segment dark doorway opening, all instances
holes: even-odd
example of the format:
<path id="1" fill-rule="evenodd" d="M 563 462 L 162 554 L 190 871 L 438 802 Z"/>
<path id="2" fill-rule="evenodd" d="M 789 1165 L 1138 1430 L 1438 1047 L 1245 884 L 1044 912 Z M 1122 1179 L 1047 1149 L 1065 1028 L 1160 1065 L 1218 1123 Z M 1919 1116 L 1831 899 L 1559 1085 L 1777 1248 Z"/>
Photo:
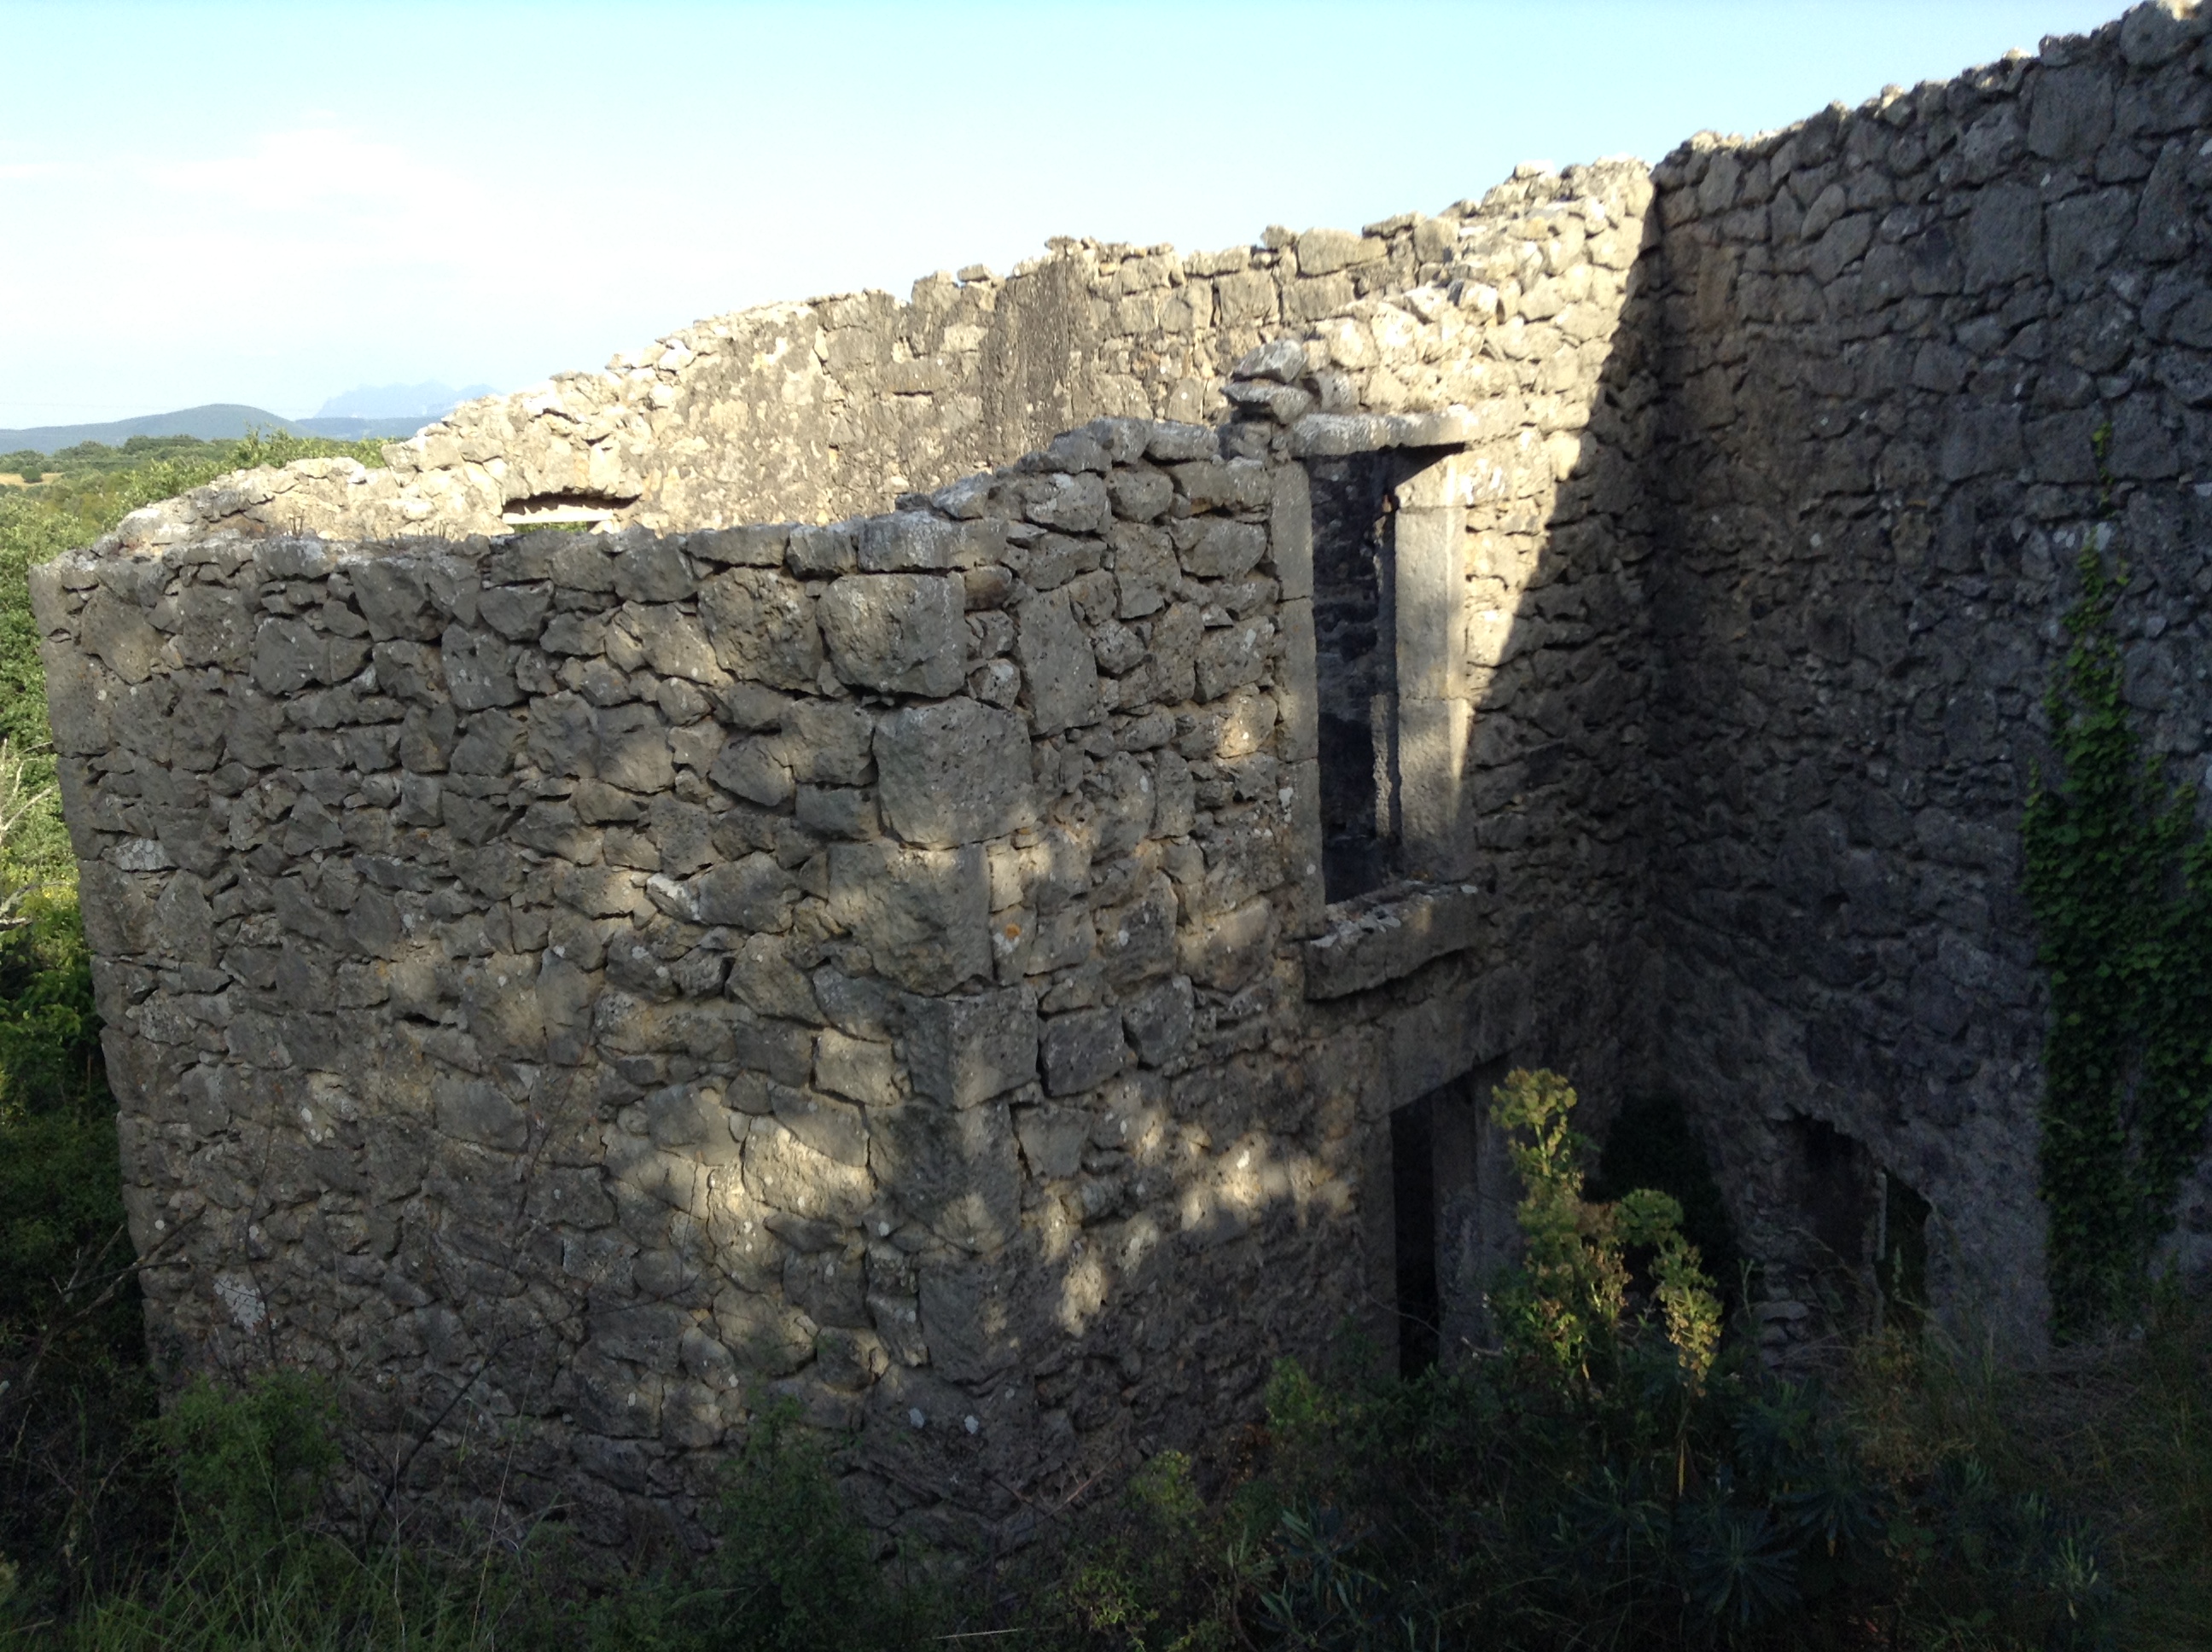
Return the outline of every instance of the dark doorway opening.
<path id="1" fill-rule="evenodd" d="M 1625 1102 L 1607 1133 L 1595 1170 L 1586 1184 L 1590 1199 L 1612 1202 L 1640 1187 L 1674 1196 L 1683 1210 L 1683 1235 L 1698 1248 L 1703 1265 L 1731 1308 L 1741 1298 L 1742 1278 L 1740 1254 L 1723 1194 L 1706 1153 L 1679 1098 L 1663 1094 L 1631 1099 Z"/>
<path id="2" fill-rule="evenodd" d="M 1873 1259 L 1877 1206 L 1876 1173 L 1871 1155 L 1863 1144 L 1824 1121 L 1801 1118 L 1794 1121 L 1800 1157 L 1799 1207 L 1803 1234 L 1812 1242 L 1812 1266 L 1820 1272 L 1855 1279 Z"/>
<path id="3" fill-rule="evenodd" d="M 1371 891 L 1401 878 L 1394 526 L 1395 489 L 1421 467 L 1406 454 L 1387 452 L 1315 461 L 1311 467 L 1315 580 L 1314 598 L 1324 898 L 1334 904 Z"/>
<path id="4" fill-rule="evenodd" d="M 1390 1114 L 1391 1168 L 1395 1229 L 1395 1302 L 1400 1372 L 1412 1377 L 1434 1366 L 1439 1358 L 1442 1303 L 1439 1291 L 1433 1113 L 1444 1092 L 1428 1094 Z"/>

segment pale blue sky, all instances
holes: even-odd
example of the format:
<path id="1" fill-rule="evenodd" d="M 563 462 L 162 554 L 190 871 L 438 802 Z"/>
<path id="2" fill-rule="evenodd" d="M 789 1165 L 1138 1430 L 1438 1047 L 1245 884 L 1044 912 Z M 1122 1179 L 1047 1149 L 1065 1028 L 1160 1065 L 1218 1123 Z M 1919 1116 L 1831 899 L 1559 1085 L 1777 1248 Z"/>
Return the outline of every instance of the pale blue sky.
<path id="1" fill-rule="evenodd" d="M 1252 240 L 1267 223 L 1357 225 L 1480 193 L 1522 160 L 1660 155 L 1698 129 L 1752 132 L 1995 58 L 2116 15 L 2120 0 L 1660 0 L 1434 3 L 729 5 L 110 4 L 0 0 L 0 428 L 109 418 L 221 399 L 301 415 L 355 384 L 433 379 L 520 386 L 561 368 L 593 366 L 695 319 L 759 302 L 878 285 L 902 295 L 916 275 L 980 261 L 1003 270 L 1061 233 L 1205 248 Z"/>

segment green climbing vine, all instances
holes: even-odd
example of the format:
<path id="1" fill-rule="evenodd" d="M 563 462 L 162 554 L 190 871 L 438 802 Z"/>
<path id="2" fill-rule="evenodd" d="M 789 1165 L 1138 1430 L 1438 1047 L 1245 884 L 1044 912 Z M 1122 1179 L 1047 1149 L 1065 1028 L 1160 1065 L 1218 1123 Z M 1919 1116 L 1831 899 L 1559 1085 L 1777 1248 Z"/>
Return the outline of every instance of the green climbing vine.
<path id="1" fill-rule="evenodd" d="M 2045 695 L 2056 774 L 2035 775 L 2023 823 L 2027 893 L 2039 929 L 2039 960 L 2048 974 L 2052 1011 L 2045 1047 L 2039 1178 L 2050 1218 L 2049 1277 L 2057 1333 L 2079 1337 L 2124 1310 L 2142 1289 L 2155 1247 L 2172 1226 L 2178 1187 L 2200 1155 L 2212 1092 L 2212 841 L 2197 824 L 2195 788 L 2169 786 L 2160 760 L 2144 752 L 2124 701 L 2113 610 L 2129 580 L 2124 560 L 2106 567 L 2118 525 L 2106 459 L 2110 429 L 2098 432 L 2100 518 L 2077 563 L 2081 594 L 2063 621 L 2071 642 Z"/>

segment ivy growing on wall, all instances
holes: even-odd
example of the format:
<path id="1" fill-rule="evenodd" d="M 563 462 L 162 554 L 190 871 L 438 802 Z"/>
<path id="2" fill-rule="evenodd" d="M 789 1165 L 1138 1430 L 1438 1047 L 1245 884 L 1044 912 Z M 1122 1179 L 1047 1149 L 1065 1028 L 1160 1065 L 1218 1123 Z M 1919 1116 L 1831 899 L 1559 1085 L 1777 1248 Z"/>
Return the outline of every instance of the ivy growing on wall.
<path id="1" fill-rule="evenodd" d="M 2169 785 L 2160 760 L 2145 752 L 2124 701 L 2113 610 L 2129 580 L 2118 546 L 2105 432 L 2099 432 L 2101 519 L 2077 563 L 2081 594 L 2063 621 L 2071 642 L 2045 698 L 2056 772 L 2036 774 L 2023 822 L 2027 892 L 2039 929 L 2039 961 L 2048 974 L 2051 1004 L 2041 1111 L 2040 1181 L 2050 1218 L 2048 1272 L 2057 1334 L 2077 1338 L 2124 1311 L 2141 1291 L 2157 1243 L 2172 1228 L 2178 1187 L 2203 1151 L 2208 1107 L 2212 1107 L 2212 839 L 2198 826 L 2196 788 Z"/>

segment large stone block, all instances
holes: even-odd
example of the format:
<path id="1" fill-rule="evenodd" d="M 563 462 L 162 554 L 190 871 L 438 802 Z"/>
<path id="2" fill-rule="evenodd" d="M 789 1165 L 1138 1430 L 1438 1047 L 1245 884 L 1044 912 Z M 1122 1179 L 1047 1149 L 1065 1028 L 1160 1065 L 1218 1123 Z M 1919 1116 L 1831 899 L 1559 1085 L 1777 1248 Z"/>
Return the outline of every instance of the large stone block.
<path id="1" fill-rule="evenodd" d="M 886 516 L 868 519 L 859 525 L 858 565 L 863 572 L 878 573 L 951 568 L 964 539 L 960 525 L 921 512 L 900 512 Z"/>
<path id="2" fill-rule="evenodd" d="M 1261 525 L 1214 519 L 1191 525 L 1196 531 L 1178 538 L 1190 541 L 1180 550 L 1183 569 L 1196 579 L 1239 579 L 1260 563 L 1267 550 L 1267 531 Z"/>
<path id="3" fill-rule="evenodd" d="M 848 701 L 804 699 L 791 702 L 783 715 L 783 732 L 775 749 L 798 780 L 819 785 L 859 785 L 873 778 L 871 751 L 875 723 L 866 708 Z"/>
<path id="4" fill-rule="evenodd" d="M 720 667 L 734 676 L 786 689 L 814 689 L 823 659 L 822 640 L 812 603 L 800 583 L 778 570 L 740 567 L 714 577 L 698 589 L 698 610 Z"/>
<path id="5" fill-rule="evenodd" d="M 779 932 L 789 926 L 791 905 L 799 895 L 796 880 L 769 854 L 757 853 L 736 861 L 715 866 L 692 878 L 684 889 L 692 920 L 708 925 L 726 925 L 747 932 Z"/>
<path id="6" fill-rule="evenodd" d="M 1071 1012 L 1054 1017 L 1044 1022 L 1040 1046 L 1047 1094 L 1062 1096 L 1092 1089 L 1121 1072 L 1127 1054 L 1121 1011 L 1110 1007 Z"/>
<path id="7" fill-rule="evenodd" d="M 1046 1104 L 1019 1108 L 1014 1114 L 1014 1125 L 1024 1157 L 1033 1178 L 1058 1181 L 1073 1176 L 1079 1170 L 1092 1124 L 1091 1111 L 1086 1107 Z"/>
<path id="8" fill-rule="evenodd" d="M 1274 471 L 1268 530 L 1268 560 L 1285 601 L 1310 598 L 1313 591 L 1313 531 L 1310 481 L 1303 464 L 1279 465 Z"/>
<path id="9" fill-rule="evenodd" d="M 251 597 L 246 592 L 216 586 L 191 586 L 156 610 L 156 618 L 165 629 L 173 626 L 177 654 L 186 665 L 219 665 L 228 671 L 240 669 L 246 661 L 255 627 Z"/>
<path id="10" fill-rule="evenodd" d="M 1182 971 L 1199 983 L 1223 991 L 1236 991 L 1248 983 L 1265 964 L 1272 949 L 1273 932 L 1271 911 L 1265 899 L 1255 899 L 1218 919 L 1187 926 L 1178 935 L 1178 952 Z"/>
<path id="11" fill-rule="evenodd" d="M 903 1000 L 906 1029 L 901 1046 L 913 1092 L 919 1097 L 957 1108 L 973 1106 L 1035 1081 L 1037 1074 L 1038 1019 L 1035 994 L 1025 987 L 1012 987 L 965 997 L 936 998 L 908 997 Z"/>
<path id="12" fill-rule="evenodd" d="M 780 1119 L 756 1118 L 750 1122 L 744 1149 L 744 1179 L 746 1190 L 765 1205 L 807 1218 L 848 1227 L 857 1224 L 875 1197 L 875 1179 L 864 1165 L 841 1163 L 808 1145 Z"/>
<path id="13" fill-rule="evenodd" d="M 651 706 L 632 704 L 610 707 L 598 715 L 598 777 L 608 784 L 632 793 L 653 795 L 673 784 L 674 772 L 665 721 L 658 711 Z"/>
<path id="14" fill-rule="evenodd" d="M 1984 291 L 2041 272 L 2044 210 L 2036 191 L 2027 184 L 2007 183 L 1990 185 L 1976 197 L 1966 222 L 1966 282 L 1970 291 Z"/>
<path id="15" fill-rule="evenodd" d="M 441 635 L 440 653 L 452 704 L 459 710 L 470 711 L 517 703 L 523 696 L 514 677 L 514 648 L 493 634 L 449 626 Z M 315 668 L 318 677 L 329 673 L 328 665 Z M 257 641 L 257 681 L 259 677 L 259 645 Z"/>
<path id="16" fill-rule="evenodd" d="M 1018 1256 L 1008 1256 L 963 1264 L 934 1263 L 921 1271 L 918 1296 L 921 1331 L 930 1350 L 931 1370 L 950 1383 L 984 1384 L 1020 1362 L 1032 1343 L 1042 1315 Z M 946 1393 L 941 1404 L 946 1423 L 974 1414 L 979 1402 L 957 1389 Z"/>
<path id="17" fill-rule="evenodd" d="M 1248 620 L 1206 632 L 1197 647 L 1195 663 L 1197 697 L 1201 701 L 1212 701 L 1239 686 L 1257 682 L 1265 674 L 1268 650 L 1275 632 L 1273 622 L 1264 617 Z"/>
<path id="18" fill-rule="evenodd" d="M 324 677 L 327 670 L 328 642 L 302 619 L 273 618 L 262 621 L 257 629 L 253 651 L 252 675 L 256 686 L 270 695 L 288 695 Z M 127 682 L 143 681 L 149 671 L 160 641 L 138 610 L 123 605 L 106 592 L 100 592 L 87 604 L 83 645 Z M 495 698 L 474 698 L 478 688 L 472 679 L 455 693 L 455 704 L 461 704 L 465 695 L 479 704 L 502 703 Z M 448 647 L 459 637 L 465 657 L 471 658 L 465 633 L 448 634 Z"/>
<path id="19" fill-rule="evenodd" d="M 1134 898 L 1094 913 L 1098 954 L 1108 980 L 1121 987 L 1133 986 L 1169 969 L 1175 958 L 1178 903 L 1170 878 L 1158 872 L 1146 881 Z"/>
<path id="20" fill-rule="evenodd" d="M 941 1238 L 965 1250 L 988 1253 L 1010 1242 L 1018 1230 L 1020 1211 L 1020 1164 L 1009 1109 L 1003 1101 L 954 1109 L 918 1101 L 878 1111 L 872 1121 L 871 1167 L 885 1192 Z"/>
<path id="21" fill-rule="evenodd" d="M 1400 805 L 1406 869 L 1412 877 L 1447 882 L 1467 876 L 1474 855 L 1473 812 L 1468 803 L 1466 777 L 1474 716 L 1471 703 L 1462 699 L 1406 699 L 1399 707 Z"/>
<path id="22" fill-rule="evenodd" d="M 1031 711 L 1036 734 L 1044 735 L 1096 723 L 1104 715 L 1095 658 L 1088 638 L 1075 616 L 1070 594 L 1064 588 L 1030 598 L 1018 610 L 1016 655 L 1024 675 L 1024 692 Z"/>
<path id="23" fill-rule="evenodd" d="M 1029 738 L 1021 719 L 963 697 L 935 705 L 913 707 L 885 715 L 877 724 L 874 743 L 883 813 L 894 831 L 907 841 L 929 847 L 951 847 L 1005 835 L 1037 823 L 1038 815 Z"/>
<path id="24" fill-rule="evenodd" d="M 1125 1004 L 1121 1009 L 1123 1029 L 1142 1063 L 1151 1067 L 1164 1065 L 1180 1054 L 1188 1040 L 1194 1024 L 1195 1004 L 1193 985 L 1188 977 L 1177 975 L 1159 982 Z"/>
<path id="25" fill-rule="evenodd" d="M 672 604 L 629 605 L 623 616 L 655 672 L 710 686 L 720 686 L 729 679 L 718 663 L 716 652 L 699 622 Z"/>
<path id="26" fill-rule="evenodd" d="M 831 919 L 868 950 L 878 973 L 915 993 L 948 993 L 971 979 L 988 978 L 991 972 L 988 872 L 981 848 L 933 850 L 906 848 L 889 842 L 836 843 L 829 847 Z"/>
<path id="27" fill-rule="evenodd" d="M 957 576 L 917 574 L 857 574 L 837 579 L 820 600 L 820 623 L 834 666 L 842 680 L 854 686 L 937 697 L 956 693 L 965 677 L 964 586 Z"/>
<path id="28" fill-rule="evenodd" d="M 868 1132 L 862 1109 L 848 1102 L 781 1084 L 771 1084 L 769 1090 L 775 1118 L 800 1142 L 842 1166 L 864 1166 L 867 1162 Z"/>
<path id="29" fill-rule="evenodd" d="M 823 1031 L 816 1040 L 814 1056 L 814 1082 L 819 1089 L 872 1106 L 893 1105 L 900 1099 L 893 1049 L 890 1044 L 852 1037 L 835 1029 Z"/>

